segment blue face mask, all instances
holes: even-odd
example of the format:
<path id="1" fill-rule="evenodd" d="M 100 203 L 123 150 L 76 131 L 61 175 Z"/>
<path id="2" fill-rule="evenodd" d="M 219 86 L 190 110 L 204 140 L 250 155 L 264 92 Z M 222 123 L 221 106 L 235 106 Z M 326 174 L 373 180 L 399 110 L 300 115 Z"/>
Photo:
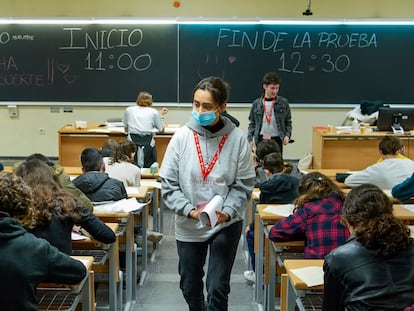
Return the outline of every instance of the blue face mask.
<path id="1" fill-rule="evenodd" d="M 193 108 L 192 115 L 193 117 L 198 124 L 202 126 L 207 126 L 214 122 L 214 121 L 216 118 L 216 110 L 209 111 L 201 113 L 196 112 Z"/>

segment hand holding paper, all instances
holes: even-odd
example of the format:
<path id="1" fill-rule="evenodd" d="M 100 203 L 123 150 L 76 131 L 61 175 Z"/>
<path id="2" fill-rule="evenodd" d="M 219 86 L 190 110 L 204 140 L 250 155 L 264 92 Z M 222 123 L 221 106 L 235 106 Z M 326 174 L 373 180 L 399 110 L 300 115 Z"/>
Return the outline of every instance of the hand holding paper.
<path id="1" fill-rule="evenodd" d="M 217 217 L 216 210 L 221 210 L 224 202 L 223 197 L 219 195 L 215 195 L 204 208 L 201 212 L 199 218 L 200 218 L 200 222 L 202 226 L 207 226 L 210 222 L 210 226 L 213 228 L 217 223 Z"/>

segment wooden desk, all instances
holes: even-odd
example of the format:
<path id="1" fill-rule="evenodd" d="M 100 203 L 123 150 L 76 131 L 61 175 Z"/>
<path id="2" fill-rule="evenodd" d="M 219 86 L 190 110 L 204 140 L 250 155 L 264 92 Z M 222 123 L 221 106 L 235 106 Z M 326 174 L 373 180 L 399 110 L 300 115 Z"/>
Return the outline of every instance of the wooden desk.
<path id="1" fill-rule="evenodd" d="M 284 263 L 285 267 L 288 277 L 284 279 L 283 287 L 286 293 L 286 297 L 280 297 L 285 301 L 281 302 L 281 311 L 294 311 L 296 306 L 297 306 L 300 311 L 306 310 L 303 304 L 302 300 L 304 296 L 308 293 L 317 294 L 320 299 L 323 292 L 323 285 L 311 287 L 309 287 L 299 278 L 292 272 L 292 269 L 304 268 L 314 266 L 322 267 L 324 260 L 322 259 L 305 259 L 301 260 L 285 260 Z"/>
<path id="2" fill-rule="evenodd" d="M 265 230 L 266 226 L 273 224 L 284 217 L 279 215 L 268 213 L 263 211 L 269 204 L 257 204 L 256 207 L 257 212 L 255 215 L 255 226 L 254 241 L 255 263 L 256 280 L 255 295 L 255 301 L 259 309 L 266 305 L 266 302 L 264 288 L 265 283 L 264 276 L 265 273 L 264 268 L 264 259 L 265 253 L 264 246 Z"/>
<path id="3" fill-rule="evenodd" d="M 71 256 L 71 258 L 81 261 L 85 265 L 87 272 L 86 276 L 80 283 L 73 285 L 69 285 L 49 283 L 40 283 L 37 287 L 37 295 L 39 298 L 39 311 L 54 310 L 61 310 L 62 307 L 66 310 L 73 310 L 77 309 L 77 305 L 80 301 L 82 305 L 82 311 L 91 311 L 95 310 L 95 306 L 94 275 L 94 271 L 92 271 L 92 267 L 94 258 L 91 256 Z"/>
<path id="4" fill-rule="evenodd" d="M 118 237 L 115 242 L 109 245 L 102 243 L 91 238 L 87 238 L 82 240 L 76 240 L 72 241 L 72 247 L 74 251 L 84 251 L 86 252 L 96 250 L 104 250 L 108 252 L 108 258 L 107 263 L 98 264 L 94 264 L 93 268 L 95 273 L 100 273 L 108 275 L 109 300 L 109 310 L 117 310 L 117 307 L 122 305 L 122 290 L 117 293 L 117 284 L 121 281 L 119 277 L 119 242 Z M 113 232 L 117 232 L 119 227 L 119 223 L 106 223 L 107 226 L 111 228 Z M 120 285 L 122 289 L 122 284 L 120 284 Z"/>
<path id="5" fill-rule="evenodd" d="M 109 139 L 114 139 L 118 141 L 127 139 L 127 134 L 124 132 L 104 132 L 108 129 L 104 126 L 100 127 L 98 123 L 88 123 L 87 128 L 85 129 L 78 129 L 72 124 L 64 126 L 58 130 L 59 164 L 63 166 L 80 166 L 80 155 L 84 148 L 93 147 L 100 149 L 104 142 Z M 157 153 L 157 162 L 161 164 L 168 144 L 174 132 L 159 132 L 154 136 Z"/>
<path id="6" fill-rule="evenodd" d="M 94 214 L 98 217 L 103 221 L 107 223 L 118 223 L 119 226 L 124 226 L 123 230 L 117 232 L 118 238 L 117 236 L 118 245 L 125 247 L 125 267 L 126 289 L 125 299 L 126 301 L 124 308 L 125 310 L 129 310 L 132 306 L 135 300 L 136 286 L 137 279 L 136 274 L 136 267 L 133 266 L 134 256 L 136 257 L 136 253 L 134 247 L 134 217 L 132 213 L 105 213 L 94 211 Z M 117 253 L 119 255 L 119 248 Z M 113 310 L 118 310 L 116 309 L 110 309 Z"/>
<path id="7" fill-rule="evenodd" d="M 372 164 L 376 163 L 379 157 L 378 148 L 380 140 L 386 135 L 391 134 L 387 132 L 357 133 L 345 134 L 329 133 L 325 130 L 318 127 L 313 127 L 312 153 L 313 157 L 312 168 L 336 168 L 347 167 L 351 170 L 361 170 Z M 409 135 L 402 134 L 394 135 L 400 138 L 405 147 L 405 155 L 414 160 L 414 132 L 411 131 Z"/>

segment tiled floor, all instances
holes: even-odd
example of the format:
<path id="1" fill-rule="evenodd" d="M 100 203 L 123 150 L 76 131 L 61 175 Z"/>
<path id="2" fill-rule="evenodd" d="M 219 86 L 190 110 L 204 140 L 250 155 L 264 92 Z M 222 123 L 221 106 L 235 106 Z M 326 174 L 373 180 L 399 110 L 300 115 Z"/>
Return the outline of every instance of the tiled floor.
<path id="1" fill-rule="evenodd" d="M 164 226 L 165 236 L 159 251 L 154 261 L 149 261 L 149 271 L 145 285 L 138 287 L 137 295 L 138 299 L 133 309 L 135 311 L 183 311 L 188 310 L 179 288 L 178 263 L 178 257 L 176 251 L 174 232 L 174 217 L 171 211 L 165 210 Z M 254 310 L 253 299 L 253 287 L 244 280 L 243 273 L 247 266 L 245 256 L 240 242 L 239 245 L 239 251 L 233 269 L 231 280 L 231 292 L 229 298 L 229 311 L 250 311 Z"/>

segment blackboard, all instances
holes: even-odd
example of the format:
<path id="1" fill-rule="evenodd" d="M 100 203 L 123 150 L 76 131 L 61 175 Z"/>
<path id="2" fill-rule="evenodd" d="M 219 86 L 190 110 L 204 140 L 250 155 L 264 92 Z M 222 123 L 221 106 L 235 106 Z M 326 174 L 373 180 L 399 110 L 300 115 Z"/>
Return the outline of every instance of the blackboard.
<path id="1" fill-rule="evenodd" d="M 14 25 L 0 25 L 0 101 L 53 101 L 84 102 L 132 102 L 141 89 L 152 93 L 156 102 L 179 103 L 190 103 L 193 86 L 202 78 L 211 75 L 223 77 L 231 86 L 230 103 L 250 103 L 262 93 L 262 78 L 265 72 L 275 71 L 282 77 L 280 95 L 287 97 L 291 103 L 318 104 L 355 104 L 363 100 L 380 100 L 392 104 L 414 104 L 414 25 L 310 25 L 216 24 L 104 25 L 100 24 L 76 25 Z"/>
<path id="2" fill-rule="evenodd" d="M 177 97 L 177 25 L 100 25 L 96 24 L 84 25 L 18 25 L 0 25 L 0 100 L 5 101 L 13 100 L 26 101 L 117 102 L 134 102 L 139 91 L 144 90 L 153 93 L 155 101 L 175 101 Z"/>

